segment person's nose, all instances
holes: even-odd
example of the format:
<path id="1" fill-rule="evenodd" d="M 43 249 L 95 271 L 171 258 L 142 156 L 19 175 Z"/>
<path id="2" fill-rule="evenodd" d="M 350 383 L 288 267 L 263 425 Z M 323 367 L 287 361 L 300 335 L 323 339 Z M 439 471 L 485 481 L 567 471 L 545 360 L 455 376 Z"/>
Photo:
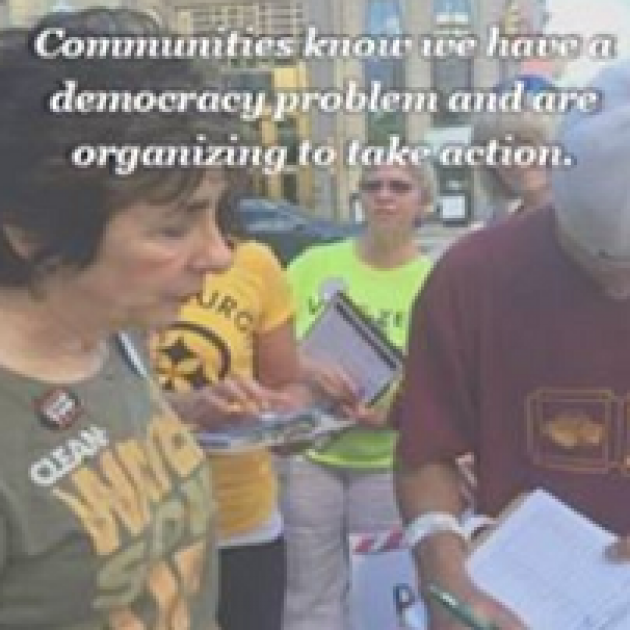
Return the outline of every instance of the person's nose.
<path id="1" fill-rule="evenodd" d="M 375 194 L 375 199 L 380 202 L 384 201 L 388 201 L 396 197 L 396 196 L 391 186 L 388 182 L 384 182 L 378 189 Z"/>
<path id="2" fill-rule="evenodd" d="M 196 232 L 195 250 L 191 265 L 194 269 L 202 273 L 219 273 L 228 269 L 231 265 L 233 261 L 233 252 L 226 241 L 217 224 L 214 213 L 203 216 Z"/>

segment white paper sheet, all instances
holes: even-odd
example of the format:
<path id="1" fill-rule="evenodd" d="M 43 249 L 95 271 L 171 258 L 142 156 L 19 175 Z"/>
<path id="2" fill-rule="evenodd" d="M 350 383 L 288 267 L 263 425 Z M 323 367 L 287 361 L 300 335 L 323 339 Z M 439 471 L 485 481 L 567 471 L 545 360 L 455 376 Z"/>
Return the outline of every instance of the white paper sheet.
<path id="1" fill-rule="evenodd" d="M 472 555 L 469 564 L 470 572 L 478 584 L 516 612 L 532 630 L 628 630 L 630 626 L 630 564 L 615 564 L 606 561 L 603 554 L 605 546 L 616 537 L 542 490 L 535 490 L 523 502 Z"/>

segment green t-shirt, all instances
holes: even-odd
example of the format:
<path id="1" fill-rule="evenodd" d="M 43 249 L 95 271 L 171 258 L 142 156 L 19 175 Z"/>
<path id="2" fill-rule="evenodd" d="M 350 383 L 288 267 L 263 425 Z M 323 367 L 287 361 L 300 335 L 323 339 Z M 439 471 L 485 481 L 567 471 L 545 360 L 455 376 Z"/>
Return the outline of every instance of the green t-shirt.
<path id="1" fill-rule="evenodd" d="M 215 546 L 211 527 L 215 518 L 207 460 L 187 430 L 161 402 L 156 388 L 134 371 L 114 347 L 100 375 L 69 386 L 55 386 L 0 369 L 0 614 L 0 629 L 93 630 L 176 628 L 183 630 L 214 630 L 217 587 Z M 44 420 L 53 417 L 72 419 L 64 428 Z"/>
<path id="2" fill-rule="evenodd" d="M 296 303 L 296 334 L 301 338 L 324 307 L 327 297 L 342 289 L 385 333 L 392 343 L 401 349 L 405 348 L 412 304 L 431 268 L 431 262 L 425 255 L 398 267 L 385 270 L 371 267 L 360 260 L 356 253 L 354 239 L 338 243 L 310 248 L 290 265 L 288 272 Z M 317 461 L 331 465 L 367 469 L 383 469 L 392 467 L 396 432 L 386 429 L 372 429 L 357 427 L 345 432 L 326 444 L 325 448 L 309 451 L 309 457 Z"/>

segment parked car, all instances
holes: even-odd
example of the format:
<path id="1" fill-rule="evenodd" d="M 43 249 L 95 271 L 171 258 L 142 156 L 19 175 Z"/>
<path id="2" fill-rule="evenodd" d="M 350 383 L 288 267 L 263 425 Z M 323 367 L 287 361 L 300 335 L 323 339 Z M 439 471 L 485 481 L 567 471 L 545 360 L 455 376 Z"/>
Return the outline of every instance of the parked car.
<path id="1" fill-rule="evenodd" d="M 361 228 L 360 223 L 342 222 L 315 217 L 299 206 L 288 202 L 263 198 L 245 198 L 240 201 L 238 209 L 240 219 L 247 235 L 266 244 L 271 247 L 283 264 L 288 263 L 310 245 L 337 241 L 357 234 Z"/>

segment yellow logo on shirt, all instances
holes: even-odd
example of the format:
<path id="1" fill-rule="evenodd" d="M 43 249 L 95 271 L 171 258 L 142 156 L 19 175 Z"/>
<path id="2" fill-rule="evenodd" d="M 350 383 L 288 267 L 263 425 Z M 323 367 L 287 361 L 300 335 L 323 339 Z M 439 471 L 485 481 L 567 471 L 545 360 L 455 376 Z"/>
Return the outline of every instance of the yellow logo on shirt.
<path id="1" fill-rule="evenodd" d="M 134 612 L 134 606 L 146 606 L 149 600 L 159 613 L 156 627 L 184 630 L 190 627 L 188 598 L 198 590 L 204 565 L 209 523 L 212 513 L 210 479 L 204 455 L 183 425 L 173 415 L 153 418 L 145 440 L 131 439 L 114 444 L 70 473 L 64 480 L 64 488 L 54 487 L 52 493 L 75 514 L 89 536 L 96 554 L 103 559 L 97 578 L 97 595 L 93 603 L 96 609 L 111 612 L 110 624 L 112 628 L 145 628 L 140 616 Z"/>
<path id="2" fill-rule="evenodd" d="M 558 446 L 569 450 L 582 447 L 595 447 L 602 444 L 604 437 L 604 431 L 602 423 L 591 419 L 585 414 L 578 413 L 574 414 L 560 414 L 554 419 L 546 423 L 543 430 L 548 439 Z"/>

